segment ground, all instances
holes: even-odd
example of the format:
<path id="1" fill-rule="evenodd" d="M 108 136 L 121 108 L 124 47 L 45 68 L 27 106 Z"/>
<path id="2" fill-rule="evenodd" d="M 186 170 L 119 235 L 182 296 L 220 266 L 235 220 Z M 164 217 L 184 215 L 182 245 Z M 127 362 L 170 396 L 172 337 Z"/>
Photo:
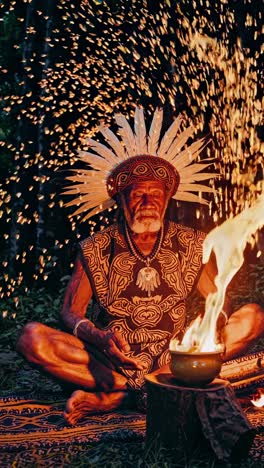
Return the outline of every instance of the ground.
<path id="1" fill-rule="evenodd" d="M 19 393 L 37 394 L 42 391 L 65 391 L 61 385 L 28 364 L 13 350 L 16 338 L 23 324 L 31 320 L 40 320 L 52 326 L 60 326 L 57 317 L 64 290 L 64 285 L 60 292 L 55 295 L 49 293 L 44 290 L 36 290 L 26 296 L 22 295 L 15 302 L 11 299 L 5 302 L 2 311 L 5 317 L 1 321 L 0 362 L 1 360 L 0 375 L 1 386 L 0 395 Z M 81 456 L 74 451 L 65 453 L 64 467 L 110 467 L 117 468 L 121 467 L 182 468 L 258 468 L 264 467 L 264 463 L 256 462 L 248 459 L 236 464 L 218 464 L 211 454 L 195 453 L 190 459 L 161 447 L 158 442 L 150 450 L 146 450 L 144 443 L 140 442 L 132 443 L 116 442 L 105 444 L 100 443 L 87 446 Z M 242 303 L 254 301 L 264 305 L 264 271 L 263 262 L 246 265 L 240 275 L 236 280 L 236 285 L 230 292 L 234 306 L 239 307 Z M 190 299 L 188 307 L 188 315 L 191 320 L 192 311 L 201 307 L 198 297 L 194 294 Z M 31 467 L 48 466 L 43 464 L 39 458 L 30 458 L 30 462 L 23 466 Z M 264 349 L 264 338 L 257 343 L 255 350 Z M 16 464 L 14 455 L 13 466 L 22 468 L 22 465 Z"/>

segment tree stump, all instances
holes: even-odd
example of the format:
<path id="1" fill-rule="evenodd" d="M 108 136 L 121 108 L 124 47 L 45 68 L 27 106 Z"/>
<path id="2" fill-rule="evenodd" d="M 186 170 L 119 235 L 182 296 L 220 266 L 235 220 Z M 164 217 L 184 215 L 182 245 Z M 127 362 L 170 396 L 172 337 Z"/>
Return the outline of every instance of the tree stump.
<path id="1" fill-rule="evenodd" d="M 157 438 L 165 446 L 178 449 L 192 453 L 197 446 L 208 442 L 219 460 L 227 461 L 233 456 L 244 456 L 250 448 L 254 435 L 254 430 L 244 414 L 242 409 L 236 398 L 233 390 L 229 382 L 217 379 L 203 388 L 195 388 L 180 386 L 171 374 L 160 374 L 146 376 L 147 401 L 146 442 L 148 446 Z"/>

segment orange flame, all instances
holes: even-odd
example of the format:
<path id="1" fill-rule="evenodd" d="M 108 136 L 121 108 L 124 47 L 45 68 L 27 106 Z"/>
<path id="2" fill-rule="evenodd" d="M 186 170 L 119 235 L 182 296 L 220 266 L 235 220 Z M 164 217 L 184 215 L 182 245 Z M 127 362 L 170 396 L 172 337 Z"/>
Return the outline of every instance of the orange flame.
<path id="1" fill-rule="evenodd" d="M 209 294 L 206 300 L 204 318 L 198 317 L 191 325 L 186 332 L 180 344 L 177 339 L 171 340 L 170 345 L 170 350 L 186 352 L 210 352 L 219 350 L 219 343 L 217 343 L 216 330 L 216 326 L 217 320 L 224 304 L 225 294 L 227 286 L 242 265 L 244 260 L 243 252 L 248 242 L 252 244 L 255 242 L 254 233 L 264 225 L 264 192 L 250 207 L 245 209 L 237 216 L 226 221 L 221 225 L 213 229 L 207 236 L 204 242 L 203 249 L 203 263 L 207 262 L 212 252 L 215 253 L 217 265 L 218 273 L 215 278 L 216 292 Z"/>

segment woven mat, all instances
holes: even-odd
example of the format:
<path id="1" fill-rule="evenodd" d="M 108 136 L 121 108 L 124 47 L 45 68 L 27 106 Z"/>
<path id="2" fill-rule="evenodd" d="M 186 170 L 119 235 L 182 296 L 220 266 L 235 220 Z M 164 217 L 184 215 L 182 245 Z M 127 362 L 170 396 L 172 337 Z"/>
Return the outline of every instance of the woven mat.
<path id="1" fill-rule="evenodd" d="M 0 449 L 9 450 L 31 449 L 33 445 L 39 447 L 51 447 L 57 445 L 64 445 L 107 441 L 114 440 L 143 440 L 145 433 L 145 416 L 139 413 L 125 410 L 106 414 L 98 414 L 83 418 L 77 425 L 73 427 L 68 425 L 63 417 L 63 412 L 66 400 L 57 400 L 55 395 L 51 400 L 26 399 L 22 397 L 10 397 L 0 398 Z"/>
<path id="2" fill-rule="evenodd" d="M 94 415 L 84 418 L 80 423 L 73 427 L 69 426 L 62 417 L 66 401 L 61 395 L 52 394 L 52 395 L 32 399 L 23 397 L 8 397 L 0 398 L 0 467 L 7 467 L 25 468 L 34 467 L 56 467 L 72 466 L 66 462 L 76 456 L 80 456 L 87 451 L 87 445 L 101 442 L 108 443 L 119 442 L 143 442 L 145 434 L 145 414 L 125 410 L 106 414 Z"/>
<path id="3" fill-rule="evenodd" d="M 8 397 L 0 398 L 0 466 L 21 468 L 26 467 L 57 466 L 55 467 L 67 466 L 67 457 L 80 454 L 87 449 L 87 444 L 102 442 L 143 442 L 145 435 L 145 415 L 140 413 L 126 410 L 106 414 L 94 415 L 84 418 L 80 423 L 73 427 L 67 425 L 63 418 L 63 411 L 66 400 L 60 400 L 61 395 L 50 395 L 45 399 L 32 399 L 20 397 Z M 248 406 L 244 410 L 251 423 L 257 432 L 249 455 L 256 461 L 264 461 L 264 410 Z"/>

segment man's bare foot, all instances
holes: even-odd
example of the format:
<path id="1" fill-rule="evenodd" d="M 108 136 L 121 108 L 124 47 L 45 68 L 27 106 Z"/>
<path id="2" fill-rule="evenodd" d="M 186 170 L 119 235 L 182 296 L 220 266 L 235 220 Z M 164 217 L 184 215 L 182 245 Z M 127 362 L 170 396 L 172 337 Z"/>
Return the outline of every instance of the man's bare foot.
<path id="1" fill-rule="evenodd" d="M 64 416 L 69 424 L 74 425 L 82 418 L 86 415 L 90 413 L 97 413 L 108 412 L 119 407 L 122 403 L 126 395 L 123 391 L 107 393 L 101 392 L 97 393 L 87 392 L 80 390 L 76 390 L 67 401 Z"/>

